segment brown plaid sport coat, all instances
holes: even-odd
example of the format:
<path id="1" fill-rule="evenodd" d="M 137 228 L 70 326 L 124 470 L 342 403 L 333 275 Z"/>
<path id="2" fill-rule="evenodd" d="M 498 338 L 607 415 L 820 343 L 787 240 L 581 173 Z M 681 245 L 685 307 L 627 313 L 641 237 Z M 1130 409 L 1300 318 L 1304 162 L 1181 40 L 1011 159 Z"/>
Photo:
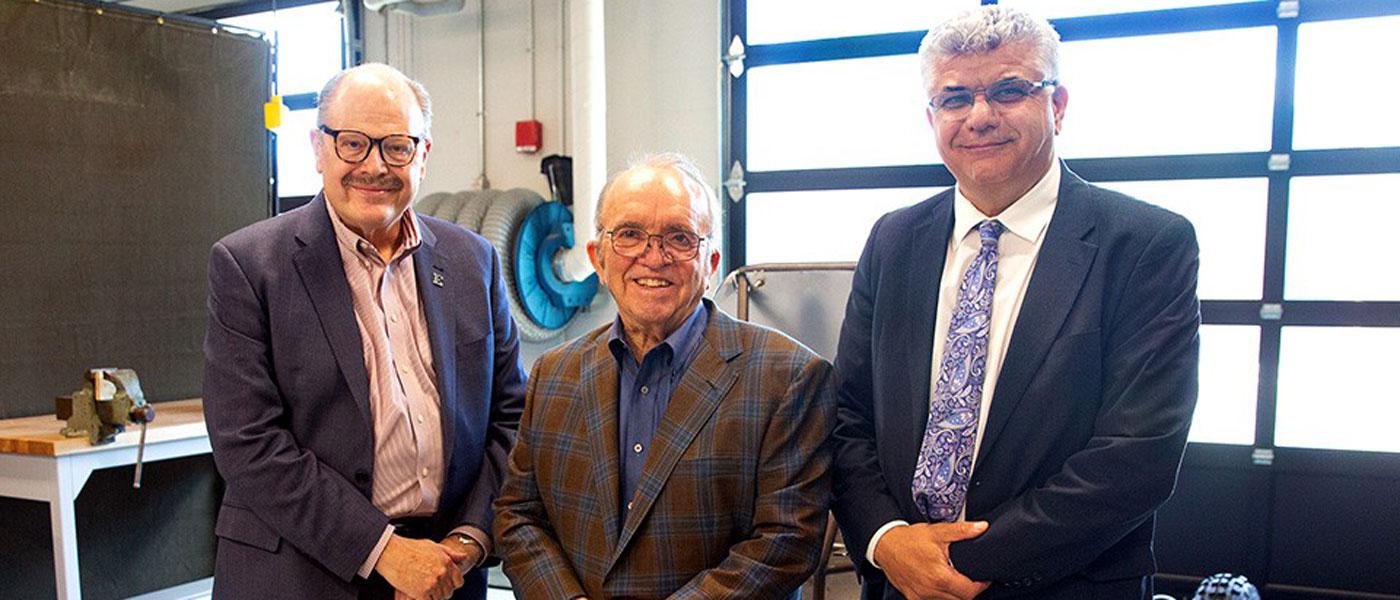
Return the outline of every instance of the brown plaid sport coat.
<path id="1" fill-rule="evenodd" d="M 627 520 L 619 525 L 618 364 L 606 346 L 608 326 L 604 326 L 544 355 L 533 368 L 517 443 L 509 459 L 506 481 L 496 504 L 499 551 L 518 597 L 530 599 L 702 598 L 784 598 L 794 593 L 817 566 L 828 507 L 830 451 L 827 440 L 834 423 L 835 406 L 831 364 L 780 332 L 734 320 L 708 302 L 711 313 L 698 353 L 674 392 L 652 444 Z"/>

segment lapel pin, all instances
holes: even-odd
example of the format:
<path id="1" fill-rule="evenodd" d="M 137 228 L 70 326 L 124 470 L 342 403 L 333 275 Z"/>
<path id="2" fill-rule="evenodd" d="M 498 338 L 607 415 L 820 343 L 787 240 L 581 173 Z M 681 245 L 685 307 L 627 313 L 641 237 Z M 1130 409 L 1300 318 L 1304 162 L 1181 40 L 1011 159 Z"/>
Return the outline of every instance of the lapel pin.
<path id="1" fill-rule="evenodd" d="M 445 278 L 443 274 L 435 271 L 432 275 L 432 282 L 435 286 L 439 287 L 443 287 L 445 282 Z"/>

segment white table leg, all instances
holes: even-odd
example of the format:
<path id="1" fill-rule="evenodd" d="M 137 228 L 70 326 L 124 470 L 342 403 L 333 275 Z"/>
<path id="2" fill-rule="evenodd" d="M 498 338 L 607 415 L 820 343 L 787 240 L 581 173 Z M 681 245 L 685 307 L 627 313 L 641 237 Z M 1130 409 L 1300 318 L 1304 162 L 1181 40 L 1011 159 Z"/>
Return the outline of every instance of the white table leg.
<path id="1" fill-rule="evenodd" d="M 92 472 L 92 467 L 83 456 L 67 457 L 58 457 L 55 461 L 56 472 L 53 495 L 50 499 L 50 511 L 57 595 L 60 599 L 81 600 L 81 588 L 76 535 L 75 501 Z"/>

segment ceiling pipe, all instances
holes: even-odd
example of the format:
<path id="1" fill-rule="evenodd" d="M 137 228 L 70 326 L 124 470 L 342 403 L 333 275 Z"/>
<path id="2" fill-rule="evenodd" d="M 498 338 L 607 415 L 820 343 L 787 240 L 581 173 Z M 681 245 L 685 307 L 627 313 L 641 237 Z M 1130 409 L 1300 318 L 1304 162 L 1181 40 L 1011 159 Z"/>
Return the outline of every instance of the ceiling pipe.
<path id="1" fill-rule="evenodd" d="M 573 247 L 558 254 L 553 262 L 561 280 L 568 282 L 582 281 L 595 272 L 586 252 L 586 242 L 594 237 L 594 211 L 596 199 L 607 177 L 606 90 L 604 0 L 561 0 L 569 3 L 569 59 L 562 67 L 568 70 L 570 85 L 569 127 L 568 138 L 572 145 L 574 196 L 573 212 L 576 241 Z"/>

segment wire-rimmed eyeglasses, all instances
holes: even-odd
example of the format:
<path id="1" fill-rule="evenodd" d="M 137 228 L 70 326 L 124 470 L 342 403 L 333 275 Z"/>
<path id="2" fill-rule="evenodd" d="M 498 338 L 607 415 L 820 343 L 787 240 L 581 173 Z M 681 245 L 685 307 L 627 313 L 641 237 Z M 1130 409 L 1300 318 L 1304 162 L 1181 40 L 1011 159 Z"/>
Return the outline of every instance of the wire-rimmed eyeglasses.
<path id="1" fill-rule="evenodd" d="M 931 108 L 941 114 L 957 115 L 969 111 L 975 102 L 976 95 L 983 95 L 989 103 L 1004 106 L 1014 105 L 1021 102 L 1038 90 L 1057 85 L 1057 80 L 1030 81 L 1022 78 L 1013 78 L 1000 81 L 983 88 L 961 89 L 949 89 L 935 94 L 928 104 Z"/>
<path id="2" fill-rule="evenodd" d="M 681 261 L 694 259 L 698 254 L 699 247 L 707 238 L 689 231 L 677 229 L 658 234 L 653 234 L 639 228 L 631 227 L 621 227 L 601 232 L 612 240 L 613 249 L 618 255 L 629 258 L 634 258 L 644 255 L 653 238 L 658 240 L 658 249 L 671 259 Z"/>

